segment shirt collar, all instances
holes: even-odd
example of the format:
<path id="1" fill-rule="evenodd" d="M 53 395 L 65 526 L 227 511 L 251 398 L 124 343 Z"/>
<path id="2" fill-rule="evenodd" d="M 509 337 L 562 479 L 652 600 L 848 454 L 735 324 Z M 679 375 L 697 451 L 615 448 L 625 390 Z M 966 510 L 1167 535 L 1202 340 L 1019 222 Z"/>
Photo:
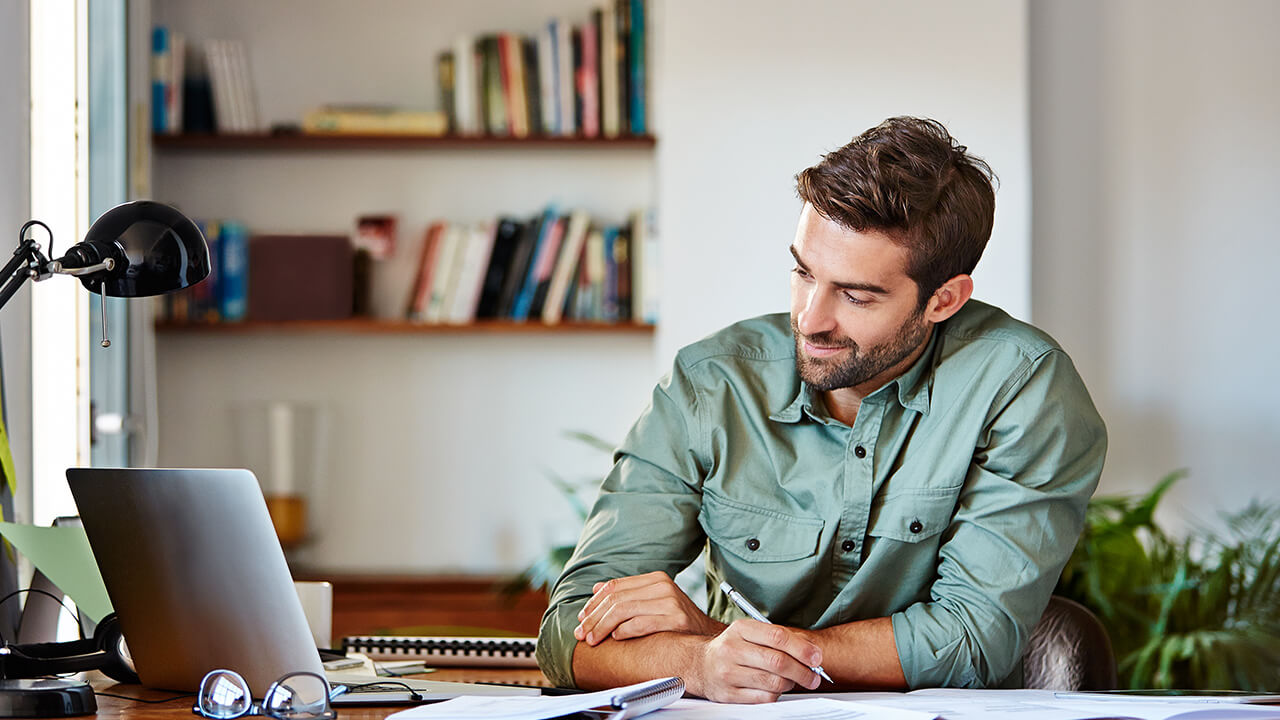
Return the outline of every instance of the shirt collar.
<path id="1" fill-rule="evenodd" d="M 930 409 L 930 400 L 936 353 L 941 331 L 940 326 L 935 325 L 930 339 L 920 357 L 902 374 L 868 396 L 875 396 L 886 392 L 889 385 L 896 385 L 898 401 L 903 407 L 927 415 Z M 777 422 L 796 423 L 805 415 L 818 422 L 827 422 L 821 402 L 813 388 L 797 377 L 797 391 L 790 403 L 785 407 L 771 415 L 770 419 Z"/>

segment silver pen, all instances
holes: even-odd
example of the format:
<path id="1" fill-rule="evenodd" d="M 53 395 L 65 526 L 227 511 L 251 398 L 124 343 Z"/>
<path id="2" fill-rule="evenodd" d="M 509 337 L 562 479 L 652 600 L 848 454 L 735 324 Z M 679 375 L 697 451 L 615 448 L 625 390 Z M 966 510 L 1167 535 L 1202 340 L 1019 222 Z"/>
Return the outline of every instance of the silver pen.
<path id="1" fill-rule="evenodd" d="M 761 613 L 742 595 L 726 582 L 720 582 L 720 588 L 734 604 L 754 620 L 767 624 L 774 624 Z M 812 671 L 830 683 L 834 684 L 833 680 L 829 677 L 821 665 L 809 667 Z"/>

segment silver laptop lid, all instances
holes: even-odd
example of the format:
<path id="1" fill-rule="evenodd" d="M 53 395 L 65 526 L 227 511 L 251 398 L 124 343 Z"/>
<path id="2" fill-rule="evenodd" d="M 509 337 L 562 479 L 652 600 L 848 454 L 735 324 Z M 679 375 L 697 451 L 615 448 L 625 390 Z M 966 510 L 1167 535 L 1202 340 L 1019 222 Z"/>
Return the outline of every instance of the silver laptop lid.
<path id="1" fill-rule="evenodd" d="M 321 673 L 323 668 L 257 481 L 250 471 L 225 469 L 132 469 L 70 468 L 67 477 L 94 554 L 143 685 L 179 691 L 195 691 L 206 672 L 219 668 L 233 669 L 246 678 L 255 696 L 260 698 L 274 680 L 295 670 Z"/>

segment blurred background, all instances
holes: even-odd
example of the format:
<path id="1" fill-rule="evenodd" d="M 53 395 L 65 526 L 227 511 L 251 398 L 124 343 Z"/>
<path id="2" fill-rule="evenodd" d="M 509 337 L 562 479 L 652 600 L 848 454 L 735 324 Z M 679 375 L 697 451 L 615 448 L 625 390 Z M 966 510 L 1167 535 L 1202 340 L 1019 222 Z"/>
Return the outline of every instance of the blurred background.
<path id="1" fill-rule="evenodd" d="M 523 569 L 553 545 L 575 539 L 579 516 L 552 480 L 598 480 L 608 470 L 608 454 L 566 434 L 577 430 L 618 443 L 681 346 L 740 318 L 787 309 L 788 250 L 799 210 L 793 179 L 797 172 L 889 115 L 936 117 L 1000 175 L 995 233 L 976 275 L 976 296 L 1052 333 L 1072 356 L 1111 432 L 1101 493 L 1144 493 L 1172 469 L 1190 470 L 1160 507 L 1167 524 L 1190 527 L 1257 499 L 1280 498 L 1280 393 L 1271 381 L 1278 346 L 1271 276 L 1279 265 L 1280 88 L 1275 81 L 1280 5 L 1266 0 L 1150 0 L 815 1 L 651 0 L 644 5 L 645 142 L 449 144 L 298 149 L 270 141 L 205 146 L 153 133 L 150 113 L 155 27 L 182 36 L 189 52 L 216 38 L 240 42 L 256 106 L 255 133 L 296 132 L 310 109 L 335 104 L 443 112 L 439 57 L 487 34 L 541 34 L 551 19 L 587 28 L 599 3 L 588 0 L 268 0 L 36 3 L 0 1 L 0 158 L 9 170 L 0 199 L 0 227 L 18 228 L 29 216 L 49 221 L 61 246 L 110 205 L 135 197 L 154 197 L 203 220 L 242 223 L 254 235 L 356 236 L 360 217 L 395 217 L 394 247 L 369 271 L 368 323 L 311 328 L 279 323 L 248 331 L 152 325 L 162 307 L 127 310 L 108 300 L 114 346 L 104 359 L 90 300 L 42 284 L 22 292 L 0 317 L 9 435 L 18 472 L 17 519 L 45 523 L 68 510 L 61 469 L 73 464 L 253 467 L 269 493 L 305 495 L 309 514 L 290 557 L 302 567 L 335 572 L 504 574 Z M 460 328 L 422 332 L 401 322 L 432 224 L 532 220 L 549 207 L 584 211 L 603 228 L 649 218 L 644 265 L 656 304 L 656 321 L 579 329 Z M 65 318 L 64 350 L 42 357 L 49 318 Z M 306 277 L 286 262 L 280 280 Z"/>

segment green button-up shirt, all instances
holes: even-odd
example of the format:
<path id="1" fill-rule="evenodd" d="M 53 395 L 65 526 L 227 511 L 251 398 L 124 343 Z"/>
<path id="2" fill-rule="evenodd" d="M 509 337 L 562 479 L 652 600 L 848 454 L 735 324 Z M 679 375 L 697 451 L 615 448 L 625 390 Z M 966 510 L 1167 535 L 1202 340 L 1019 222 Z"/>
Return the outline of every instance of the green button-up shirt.
<path id="1" fill-rule="evenodd" d="M 1106 447 L 1105 427 L 1069 358 L 1049 336 L 991 306 L 972 300 L 935 330 L 925 351 L 912 368 L 864 398 L 852 428 L 832 418 L 818 393 L 799 380 L 787 314 L 748 319 L 683 349 L 615 456 L 615 461 L 543 619 L 537 652 L 541 668 L 555 684 L 571 685 L 576 617 L 597 581 L 661 570 L 673 576 L 705 551 L 710 616 L 728 622 L 742 615 L 716 588 L 726 579 L 774 622 L 792 627 L 819 628 L 888 615 L 906 680 L 913 687 L 1018 684 L 1021 652 L 1082 529 L 1084 511 L 1101 473 Z"/>

